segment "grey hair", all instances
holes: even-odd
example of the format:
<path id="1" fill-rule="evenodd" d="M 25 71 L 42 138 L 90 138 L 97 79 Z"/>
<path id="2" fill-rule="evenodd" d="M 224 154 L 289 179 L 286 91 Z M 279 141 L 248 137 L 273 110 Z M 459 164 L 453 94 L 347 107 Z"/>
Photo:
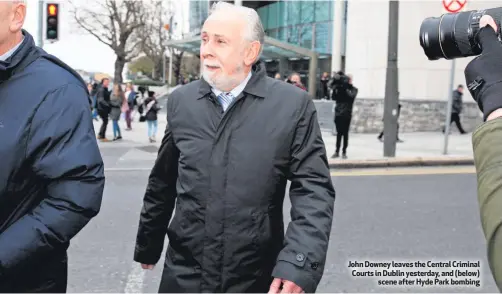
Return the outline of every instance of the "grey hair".
<path id="1" fill-rule="evenodd" d="M 222 1 L 220 1 L 213 4 L 210 11 L 209 16 L 218 11 L 230 10 L 232 14 L 226 14 L 231 15 L 239 14 L 246 19 L 247 27 L 247 32 L 245 38 L 246 39 L 251 42 L 258 41 L 260 44 L 260 50 L 258 55 L 257 60 L 259 59 L 263 51 L 265 36 L 264 29 L 260 18 L 258 14 L 254 9 L 242 6 L 238 6 Z"/>

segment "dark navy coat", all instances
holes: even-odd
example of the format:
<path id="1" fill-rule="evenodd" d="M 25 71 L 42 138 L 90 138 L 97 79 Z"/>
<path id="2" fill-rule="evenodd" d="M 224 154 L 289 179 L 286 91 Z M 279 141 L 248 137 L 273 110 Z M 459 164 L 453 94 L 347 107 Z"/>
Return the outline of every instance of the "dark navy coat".
<path id="1" fill-rule="evenodd" d="M 27 32 L 23 31 L 25 38 L 19 49 L 5 62 L 0 61 L 0 286 L 1 292 L 66 292 L 67 270 L 67 259 L 66 252 L 71 240 L 99 211 L 105 182 L 103 162 L 99 151 L 91 119 L 90 102 L 85 83 L 76 73 L 63 63 L 35 46 L 33 39 Z"/>
<path id="2" fill-rule="evenodd" d="M 274 276 L 297 283 L 307 293 L 315 291 L 324 271 L 333 216 L 335 193 L 330 176 L 325 148 L 317 119 L 314 103 L 305 91 L 292 85 L 266 76 L 264 65 L 260 62 L 253 67 L 252 76 L 244 90 L 224 113 L 207 82 L 202 79 L 188 84 L 174 91 L 168 98 L 167 111 L 168 124 L 157 159 L 150 176 L 140 220 L 134 259 L 140 263 L 155 264 L 160 260 L 166 233 L 169 239 L 160 292 L 202 292 L 267 293 Z M 284 233 L 283 208 L 287 180 L 291 181 L 290 196 L 292 205 L 291 222 Z M 173 211 L 174 216 L 168 227 Z"/>

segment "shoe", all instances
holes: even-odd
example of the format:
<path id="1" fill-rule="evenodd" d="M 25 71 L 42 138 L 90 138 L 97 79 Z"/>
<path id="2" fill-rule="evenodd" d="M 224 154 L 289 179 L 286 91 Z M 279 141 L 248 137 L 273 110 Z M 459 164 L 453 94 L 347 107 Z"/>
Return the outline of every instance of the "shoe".
<path id="1" fill-rule="evenodd" d="M 342 155 L 342 159 L 347 159 L 348 158 L 346 154 L 347 153 L 343 153 Z"/>
<path id="2" fill-rule="evenodd" d="M 110 140 L 106 138 L 99 138 L 99 141 L 104 142 L 110 142 Z"/>
<path id="3" fill-rule="evenodd" d="M 331 158 L 338 158 L 339 156 L 339 152 L 335 152 L 332 156 Z"/>

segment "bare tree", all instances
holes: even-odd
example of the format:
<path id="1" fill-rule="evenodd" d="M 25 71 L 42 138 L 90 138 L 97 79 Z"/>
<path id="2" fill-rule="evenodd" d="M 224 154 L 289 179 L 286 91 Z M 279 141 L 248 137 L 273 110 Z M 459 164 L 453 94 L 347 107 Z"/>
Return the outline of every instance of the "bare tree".
<path id="1" fill-rule="evenodd" d="M 174 24 L 173 22 L 175 9 L 171 0 L 157 0 L 145 5 L 146 24 L 140 28 L 138 36 L 141 40 L 138 41 L 143 45 L 143 51 L 154 63 L 155 67 L 154 74 L 155 72 L 154 78 L 159 78 L 163 75 L 164 65 L 163 55 L 168 51 L 170 51 L 173 61 L 173 76 L 178 77 L 180 71 L 183 52 L 167 46 L 167 44 L 172 38 L 172 33 Z"/>
<path id="2" fill-rule="evenodd" d="M 123 81 L 122 74 L 126 63 L 137 57 L 142 50 L 142 46 L 143 39 L 135 37 L 141 28 L 145 26 L 145 19 L 146 15 L 142 1 L 124 0 L 94 0 L 94 3 L 86 3 L 77 7 L 74 3 L 70 1 L 73 7 L 73 12 L 74 18 L 79 27 L 96 38 L 101 42 L 111 48 L 116 55 L 114 75 L 114 83 L 119 84 Z"/>

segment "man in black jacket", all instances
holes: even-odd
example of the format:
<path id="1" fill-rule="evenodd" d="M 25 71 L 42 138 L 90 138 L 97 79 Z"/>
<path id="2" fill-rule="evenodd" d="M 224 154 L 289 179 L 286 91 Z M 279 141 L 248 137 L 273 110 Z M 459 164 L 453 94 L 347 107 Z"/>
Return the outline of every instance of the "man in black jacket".
<path id="1" fill-rule="evenodd" d="M 102 124 L 99 131 L 98 135 L 98 139 L 104 142 L 108 141 L 106 138 L 106 133 L 109 117 L 111 111 L 110 96 L 110 91 L 108 90 L 109 82 L 109 78 L 104 78 L 101 82 L 98 88 L 97 95 L 97 111 L 102 121 Z"/>
<path id="2" fill-rule="evenodd" d="M 259 60 L 264 40 L 263 27 L 255 10 L 219 1 L 202 28 L 201 56 L 203 79 L 184 85 L 173 92 L 168 98 L 167 115 L 168 123 L 155 165 L 152 170 L 144 198 L 136 244 L 134 259 L 146 269 L 151 269 L 160 260 L 166 232 L 169 240 L 159 292 L 252 293 L 279 293 L 281 286 L 283 293 L 310 293 L 316 290 L 324 271 L 332 223 L 335 194 L 331 179 L 324 145 L 313 102 L 307 92 L 293 85 L 267 77 L 265 66 Z M 288 179 L 292 182 L 289 194 L 291 201 L 291 221 L 284 235 L 283 204 Z M 174 211 L 172 223 L 167 225 Z"/>
<path id="3" fill-rule="evenodd" d="M 0 1 L 0 157 L 2 161 L 0 165 L 0 292 L 65 292 L 67 281 L 67 250 L 71 239 L 99 212 L 104 185 L 103 163 L 97 144 L 92 123 L 90 99 L 84 82 L 79 75 L 59 60 L 35 46 L 32 36 L 22 29 L 27 7 L 22 1 Z"/>
<path id="4" fill-rule="evenodd" d="M 332 96 L 336 103 L 335 108 L 334 122 L 336 127 L 337 133 L 336 148 L 335 152 L 332 156 L 332 158 L 338 158 L 339 156 L 341 144 L 343 139 L 342 159 L 347 159 L 347 151 L 349 140 L 350 125 L 352 117 L 353 104 L 358 92 L 357 88 L 352 85 L 352 76 L 348 75 L 348 79 L 346 83 L 334 86 Z"/>

